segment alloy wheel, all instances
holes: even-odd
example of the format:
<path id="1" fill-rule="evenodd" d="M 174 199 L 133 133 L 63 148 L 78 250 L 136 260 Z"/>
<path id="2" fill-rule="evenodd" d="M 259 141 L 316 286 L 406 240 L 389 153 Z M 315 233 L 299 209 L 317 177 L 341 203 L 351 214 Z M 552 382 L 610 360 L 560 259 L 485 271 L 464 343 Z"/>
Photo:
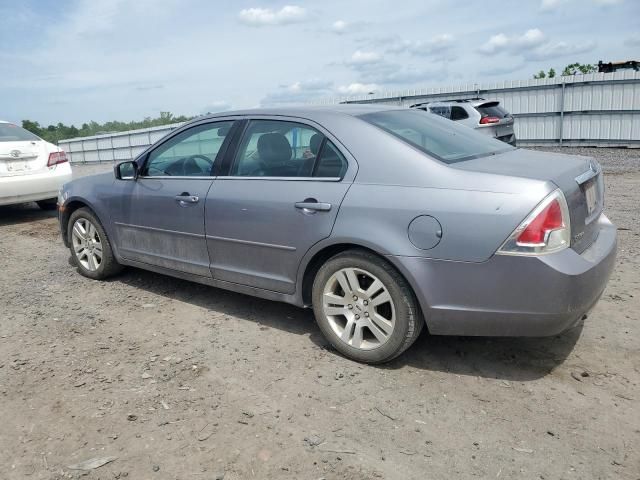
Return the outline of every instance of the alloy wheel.
<path id="1" fill-rule="evenodd" d="M 72 229 L 72 241 L 74 252 L 79 263 L 86 269 L 90 271 L 96 271 L 102 263 L 103 255 L 103 248 L 101 240 L 96 228 L 87 218 L 78 218 L 75 222 Z"/>
<path id="2" fill-rule="evenodd" d="M 365 350 L 371 350 L 379 347 L 387 342 L 393 332 L 395 324 L 395 307 L 391 296 L 387 288 L 375 275 L 361 268 L 343 268 L 334 273 L 327 281 L 323 293 L 323 312 L 332 329 L 341 341 L 354 348 Z"/>

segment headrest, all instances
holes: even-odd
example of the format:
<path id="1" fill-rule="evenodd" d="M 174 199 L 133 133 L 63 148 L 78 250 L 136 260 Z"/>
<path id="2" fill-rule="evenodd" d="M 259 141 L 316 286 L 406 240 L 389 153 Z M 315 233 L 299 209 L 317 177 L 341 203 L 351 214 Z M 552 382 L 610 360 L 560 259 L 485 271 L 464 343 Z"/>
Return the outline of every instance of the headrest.
<path id="1" fill-rule="evenodd" d="M 313 154 L 317 156 L 323 139 L 323 135 L 319 133 L 315 133 L 310 139 L 310 150 Z"/>
<path id="2" fill-rule="evenodd" d="M 292 155 L 292 150 L 288 140 L 282 133 L 268 133 L 262 135 L 258 140 L 257 147 L 258 153 L 261 160 L 266 163 L 283 163 L 289 161 Z"/>

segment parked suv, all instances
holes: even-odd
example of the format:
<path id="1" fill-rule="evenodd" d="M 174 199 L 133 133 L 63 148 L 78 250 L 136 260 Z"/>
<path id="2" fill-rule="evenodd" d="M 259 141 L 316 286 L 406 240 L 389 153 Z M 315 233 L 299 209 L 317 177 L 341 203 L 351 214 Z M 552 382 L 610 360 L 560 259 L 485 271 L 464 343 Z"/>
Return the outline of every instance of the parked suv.
<path id="1" fill-rule="evenodd" d="M 437 102 L 429 102 L 412 105 L 411 108 L 418 108 L 439 115 L 467 126 L 476 129 L 480 132 L 515 146 L 516 141 L 513 116 L 503 108 L 498 100 L 488 100 L 480 98 L 464 99 Z"/>

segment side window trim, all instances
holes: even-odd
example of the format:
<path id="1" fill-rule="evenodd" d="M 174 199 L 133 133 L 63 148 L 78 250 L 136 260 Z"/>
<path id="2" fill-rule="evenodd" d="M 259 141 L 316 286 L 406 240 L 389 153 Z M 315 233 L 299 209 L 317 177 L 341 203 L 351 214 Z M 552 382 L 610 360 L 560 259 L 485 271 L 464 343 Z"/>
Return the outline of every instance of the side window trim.
<path id="1" fill-rule="evenodd" d="M 216 118 L 208 121 L 201 122 L 184 129 L 180 128 L 175 131 L 161 142 L 148 151 L 143 154 L 143 160 L 140 171 L 145 173 L 138 178 L 152 178 L 156 179 L 160 178 L 164 179 L 201 178 L 211 178 L 215 177 L 214 173 L 216 168 L 216 164 L 221 163 L 221 160 L 225 158 L 229 144 L 236 131 L 239 120 L 235 118 Z M 188 177 L 176 176 L 148 176 L 146 170 L 148 167 L 149 160 L 153 152 L 165 145 L 179 135 L 192 129 L 206 125 L 212 125 L 218 123 L 225 123 L 232 122 L 229 133 L 225 138 L 213 161 L 212 168 L 208 175 L 202 176 L 192 176 Z"/>
<path id="2" fill-rule="evenodd" d="M 220 150 L 224 149 L 224 151 L 219 162 L 214 161 L 212 173 L 214 177 L 223 176 L 227 176 L 231 168 L 238 150 L 241 141 L 245 133 L 248 123 L 249 123 L 247 119 L 236 119 L 228 136 L 228 143 L 225 138 L 225 144 Z"/>
<path id="3" fill-rule="evenodd" d="M 314 162 L 311 173 L 310 177 L 315 177 L 316 171 L 317 168 L 319 164 L 319 160 L 321 159 L 325 146 L 327 142 L 327 138 L 326 135 L 322 134 L 323 138 L 317 154 L 314 160 Z"/>
<path id="4" fill-rule="evenodd" d="M 234 150 L 230 156 L 230 160 L 227 170 L 226 168 L 225 176 L 230 177 L 236 177 L 236 175 L 232 175 L 231 173 L 239 160 L 239 155 L 249 130 L 252 123 L 256 121 L 260 121 L 261 119 L 252 118 L 248 118 L 243 121 L 245 122 L 241 131 L 234 146 Z M 247 178 L 253 178 L 251 177 L 244 177 Z"/>

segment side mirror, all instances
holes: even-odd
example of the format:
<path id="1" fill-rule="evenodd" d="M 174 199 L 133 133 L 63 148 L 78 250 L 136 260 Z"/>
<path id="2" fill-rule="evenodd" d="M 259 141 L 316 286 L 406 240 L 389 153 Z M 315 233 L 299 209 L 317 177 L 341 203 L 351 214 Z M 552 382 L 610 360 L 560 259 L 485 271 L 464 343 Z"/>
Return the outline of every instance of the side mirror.
<path id="1" fill-rule="evenodd" d="M 114 166 L 114 174 L 116 179 L 121 180 L 136 180 L 138 176 L 138 167 L 135 161 L 127 161 L 119 163 Z"/>

